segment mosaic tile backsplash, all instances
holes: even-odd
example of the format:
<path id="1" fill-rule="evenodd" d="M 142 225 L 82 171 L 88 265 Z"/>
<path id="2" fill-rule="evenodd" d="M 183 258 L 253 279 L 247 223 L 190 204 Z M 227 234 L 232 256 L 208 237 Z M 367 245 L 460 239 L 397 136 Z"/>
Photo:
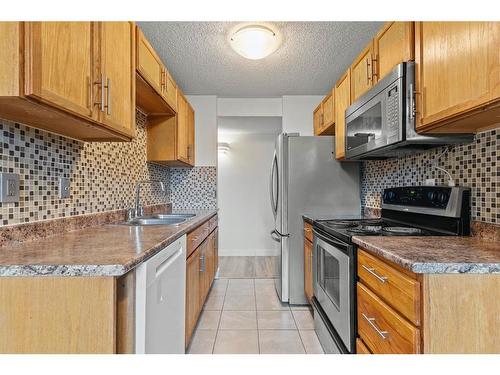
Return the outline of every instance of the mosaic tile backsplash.
<path id="1" fill-rule="evenodd" d="M 457 185 L 472 187 L 472 219 L 489 223 L 500 224 L 500 163 L 498 159 L 500 152 L 500 128 L 476 134 L 473 143 L 452 146 L 444 154 L 445 148 L 437 148 L 418 154 L 395 159 L 379 161 L 366 161 L 362 163 L 362 173 L 361 198 L 362 206 L 372 208 L 380 208 L 380 194 L 383 189 L 389 187 L 408 185 L 410 186 L 423 185 L 427 178 L 436 178 L 439 184 L 445 185 L 449 179 L 444 173 L 433 167 L 434 165 L 447 170 L 451 175 Z"/>
<path id="2" fill-rule="evenodd" d="M 173 209 L 215 209 L 217 206 L 217 171 L 216 167 L 195 167 L 190 169 L 182 168 L 171 168 L 170 173 L 170 196 Z"/>
<path id="3" fill-rule="evenodd" d="M 84 143 L 4 120 L 0 120 L 1 141 L 0 146 L 0 171 L 20 174 L 20 183 L 21 187 L 19 203 L 0 203 L 0 225 L 8 225 L 127 208 L 132 206 L 134 199 L 134 189 L 136 180 L 162 180 L 169 187 L 169 168 L 146 163 L 146 147 L 145 116 L 137 111 L 137 136 L 132 142 L 116 143 Z M 141 200 L 144 205 L 159 204 L 169 202 L 169 191 L 163 192 L 158 187 L 145 185 L 142 189 Z M 58 180 L 60 176 L 71 178 L 71 197 L 67 199 L 58 199 Z"/>
<path id="4" fill-rule="evenodd" d="M 0 168 L 2 172 L 19 173 L 21 187 L 19 203 L 0 203 L 0 226 L 16 224 L 127 208 L 132 207 L 135 197 L 135 183 L 139 180 L 159 180 L 164 182 L 167 191 L 163 192 L 157 185 L 143 185 L 141 189 L 141 203 L 146 206 L 172 202 L 173 209 L 215 209 L 217 205 L 216 198 L 216 167 L 197 167 L 189 169 L 167 167 L 146 162 L 146 116 L 137 110 L 136 116 L 137 130 L 136 138 L 131 142 L 81 142 L 5 120 L 0 120 Z M 67 199 L 58 199 L 58 177 L 71 178 L 71 197 Z"/>

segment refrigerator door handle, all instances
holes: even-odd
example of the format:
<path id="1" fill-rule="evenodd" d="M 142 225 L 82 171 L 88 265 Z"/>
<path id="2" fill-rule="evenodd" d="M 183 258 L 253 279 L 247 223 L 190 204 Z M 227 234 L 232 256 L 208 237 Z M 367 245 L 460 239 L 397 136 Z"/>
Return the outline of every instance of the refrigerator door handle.
<path id="1" fill-rule="evenodd" d="M 274 230 L 270 232 L 271 238 L 276 242 L 280 243 L 281 241 L 281 240 L 276 230 Z"/>
<path id="2" fill-rule="evenodd" d="M 271 167 L 270 178 L 270 198 L 273 214 L 275 217 L 277 213 L 278 203 L 278 198 L 277 196 L 275 200 L 274 194 L 275 182 L 275 170 L 277 171 L 278 167 L 276 151 L 274 151 L 273 159 Z M 276 176 L 276 183 L 278 183 L 277 178 Z M 275 190 L 278 192 L 278 189 Z"/>

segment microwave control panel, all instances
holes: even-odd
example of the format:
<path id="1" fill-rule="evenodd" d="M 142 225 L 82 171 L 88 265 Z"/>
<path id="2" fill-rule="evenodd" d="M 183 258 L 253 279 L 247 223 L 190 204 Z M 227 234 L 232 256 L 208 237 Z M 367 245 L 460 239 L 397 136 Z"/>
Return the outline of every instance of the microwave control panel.
<path id="1" fill-rule="evenodd" d="M 400 126 L 399 127 L 400 121 L 399 115 L 400 99 L 399 86 L 396 84 L 391 87 L 387 89 L 386 107 L 387 113 L 387 138 L 389 142 L 394 141 L 398 141 L 399 138 Z"/>

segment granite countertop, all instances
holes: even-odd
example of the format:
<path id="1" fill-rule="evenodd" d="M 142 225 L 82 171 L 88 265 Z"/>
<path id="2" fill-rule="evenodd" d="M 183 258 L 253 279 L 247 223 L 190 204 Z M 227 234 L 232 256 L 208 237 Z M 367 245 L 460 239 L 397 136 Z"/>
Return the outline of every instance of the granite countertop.
<path id="1" fill-rule="evenodd" d="M 146 226 L 131 226 L 116 224 L 110 224 L 73 231 L 37 240 L 6 245 L 0 248 L 0 276 L 120 276 L 126 273 L 208 219 L 216 214 L 218 210 L 199 210 L 195 211 L 173 211 L 173 213 L 187 212 L 196 214 L 195 217 L 177 226 L 158 225 Z"/>
<path id="2" fill-rule="evenodd" d="M 470 273 L 475 274 L 500 274 L 500 244 L 496 241 L 489 241 L 474 237 L 460 237 L 444 236 L 416 237 L 396 236 L 392 237 L 384 236 L 354 236 L 353 242 L 375 254 L 415 273 L 426 274 Z"/>

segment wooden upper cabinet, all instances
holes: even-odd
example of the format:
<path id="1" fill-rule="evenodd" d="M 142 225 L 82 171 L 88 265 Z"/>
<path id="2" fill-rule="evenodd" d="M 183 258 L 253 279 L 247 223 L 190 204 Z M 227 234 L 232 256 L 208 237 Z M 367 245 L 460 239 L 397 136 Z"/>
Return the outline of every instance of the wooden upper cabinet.
<path id="1" fill-rule="evenodd" d="M 127 22 L 112 23 L 86 22 L 1 22 L 0 27 L 0 108 L 0 117 L 81 140 L 94 141 L 130 141 L 135 133 L 135 111 L 133 78 L 135 74 L 134 41 L 131 31 L 135 24 Z M 109 85 L 101 78 L 101 73 L 111 80 Z"/>
<path id="2" fill-rule="evenodd" d="M 187 115 L 187 124 L 188 130 L 187 128 L 188 138 L 188 160 L 189 164 L 194 166 L 195 162 L 195 114 L 194 110 L 188 102 Z"/>
<path id="3" fill-rule="evenodd" d="M 148 118 L 147 137 L 147 155 L 148 161 L 166 165 L 181 167 L 189 167 L 194 166 L 195 154 L 194 139 L 195 135 L 194 112 L 187 100 L 180 90 L 178 91 L 177 106 L 178 110 L 176 116 L 152 116 Z"/>
<path id="4" fill-rule="evenodd" d="M 163 78 L 164 69 L 163 64 L 159 57 L 142 32 L 137 26 L 136 39 L 137 37 L 137 71 L 149 84 L 157 93 L 161 94 L 163 90 Z"/>
<path id="5" fill-rule="evenodd" d="M 89 22 L 35 22 L 26 24 L 27 55 L 31 58 L 27 59 L 28 68 L 25 85 L 26 95 L 86 117 L 92 118 L 93 110 L 91 100 L 93 68 L 92 56 L 93 40 L 93 24 Z"/>
<path id="6" fill-rule="evenodd" d="M 351 82 L 351 99 L 353 103 L 357 99 L 369 89 L 373 86 L 373 61 L 372 63 L 373 55 L 373 43 L 370 43 L 360 54 L 352 64 L 350 68 Z"/>
<path id="7" fill-rule="evenodd" d="M 99 79 L 103 79 L 105 95 L 104 96 L 104 111 L 101 112 L 103 122 L 109 126 L 132 135 L 135 131 L 135 47 L 134 43 L 135 35 L 135 25 L 130 22 L 99 22 L 100 30 L 100 46 L 101 66 Z"/>
<path id="8" fill-rule="evenodd" d="M 320 103 L 313 112 L 313 131 L 314 135 L 319 135 L 320 131 L 321 131 L 323 118 L 322 107 L 322 103 Z"/>
<path id="9" fill-rule="evenodd" d="M 177 85 L 171 76 L 160 58 L 139 27 L 136 27 L 136 56 L 137 60 L 136 95 L 137 106 L 141 108 L 147 115 L 163 115 L 174 116 L 177 110 Z"/>
<path id="10" fill-rule="evenodd" d="M 500 109 L 500 22 L 416 22 L 415 29 L 416 92 L 417 114 L 417 129 L 421 131 L 453 133 L 466 133 L 499 123 Z"/>
<path id="11" fill-rule="evenodd" d="M 333 89 L 329 94 L 325 96 L 320 105 L 321 109 L 319 113 L 319 122 L 315 128 L 315 135 L 332 135 L 335 133 L 334 124 L 334 104 Z"/>
<path id="12" fill-rule="evenodd" d="M 351 103 L 351 85 L 350 70 L 348 70 L 339 80 L 336 84 L 334 92 L 335 120 L 335 155 L 337 160 L 341 160 L 345 158 L 345 111 Z"/>
<path id="13" fill-rule="evenodd" d="M 374 53 L 373 60 L 373 82 L 376 82 L 388 74 L 394 67 L 402 62 L 409 61 L 414 59 L 414 22 L 387 22 L 383 28 L 377 34 L 373 41 L 373 49 Z"/>
<path id="14" fill-rule="evenodd" d="M 178 105 L 179 105 L 177 117 L 178 117 L 177 144 L 177 155 L 180 160 L 185 162 L 189 162 L 188 148 L 189 144 L 189 133 L 188 112 L 188 108 L 189 104 L 183 94 L 179 93 L 178 98 Z"/>
<path id="15" fill-rule="evenodd" d="M 324 121 L 323 127 L 327 127 L 333 124 L 334 123 L 334 119 L 333 115 L 334 115 L 333 97 L 332 92 L 325 97 L 325 98 L 322 103 L 323 111 L 323 123 Z"/>
<path id="16" fill-rule="evenodd" d="M 175 111 L 177 111 L 177 85 L 172 77 L 165 68 L 163 74 L 163 79 L 162 77 L 163 83 L 162 94 L 165 100 L 170 107 Z"/>

